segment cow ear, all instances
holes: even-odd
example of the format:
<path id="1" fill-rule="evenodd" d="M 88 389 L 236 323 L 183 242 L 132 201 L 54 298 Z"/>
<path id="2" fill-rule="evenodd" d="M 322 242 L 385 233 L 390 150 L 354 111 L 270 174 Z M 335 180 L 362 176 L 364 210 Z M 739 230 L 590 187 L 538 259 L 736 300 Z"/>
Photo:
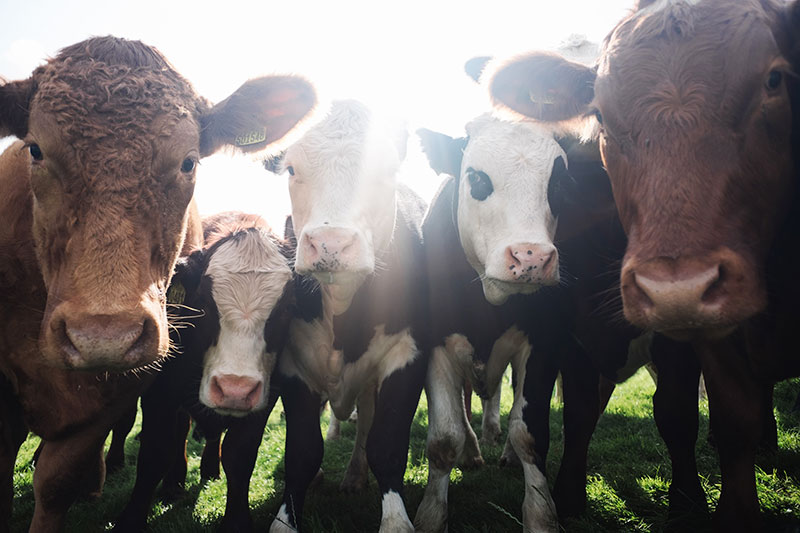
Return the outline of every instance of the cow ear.
<path id="1" fill-rule="evenodd" d="M 420 139 L 422 148 L 428 159 L 431 168 L 438 174 L 447 174 L 456 177 L 460 175 L 463 152 L 467 144 L 468 138 L 453 138 L 444 134 L 421 128 L 416 132 Z"/>
<path id="2" fill-rule="evenodd" d="M 0 77 L 0 138 L 13 135 L 19 138 L 24 138 L 28 132 L 29 109 L 31 100 L 35 91 L 35 84 L 32 78 L 6 83 Z"/>
<path id="3" fill-rule="evenodd" d="M 491 56 L 481 56 L 472 58 L 465 63 L 464 68 L 468 76 L 476 82 L 480 82 L 480 77 L 489 61 L 492 59 Z"/>
<path id="4" fill-rule="evenodd" d="M 244 152 L 258 151 L 283 138 L 302 120 L 313 110 L 317 102 L 316 92 L 311 84 L 302 78 L 294 76 L 265 76 L 248 81 L 227 98 L 212 108 L 201 120 L 202 127 L 201 138 L 201 156 L 208 156 L 226 144 Z"/>
<path id="5" fill-rule="evenodd" d="M 203 257 L 204 253 L 202 249 L 196 249 L 190 255 L 180 257 L 176 263 L 173 274 L 167 294 L 167 303 L 181 306 L 187 298 L 193 296 L 197 290 L 202 276 L 203 262 Z"/>
<path id="6" fill-rule="evenodd" d="M 571 119 L 583 114 L 594 97 L 595 70 L 551 53 L 535 52 L 512 60 L 499 66 L 490 78 L 489 87 L 491 97 L 496 105 L 508 108 L 524 116 L 547 122 L 554 122 Z"/>

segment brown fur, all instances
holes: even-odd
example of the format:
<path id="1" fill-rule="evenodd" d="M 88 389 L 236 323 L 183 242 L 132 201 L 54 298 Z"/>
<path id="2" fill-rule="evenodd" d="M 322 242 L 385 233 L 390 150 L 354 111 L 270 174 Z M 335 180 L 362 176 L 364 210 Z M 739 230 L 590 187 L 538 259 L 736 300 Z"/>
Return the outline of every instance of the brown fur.
<path id="1" fill-rule="evenodd" d="M 92 493 L 100 492 L 105 475 L 100 450 L 110 427 L 134 402 L 149 379 L 145 376 L 109 374 L 103 371 L 143 366 L 166 354 L 168 342 L 165 302 L 166 290 L 178 254 L 200 247 L 203 235 L 193 198 L 194 172 L 180 170 L 186 158 L 195 161 L 210 150 L 236 142 L 227 133 L 239 131 L 242 110 L 253 110 L 246 123 L 279 132 L 280 137 L 312 109 L 316 99 L 309 84 L 298 78 L 260 78 L 228 98 L 239 102 L 236 112 L 208 104 L 156 49 L 137 42 L 103 36 L 67 47 L 26 80 L 0 85 L 0 135 L 12 133 L 25 139 L 0 154 L 0 289 L 0 370 L 8 380 L 6 395 L 14 396 L 23 410 L 20 417 L 13 408 L 3 408 L 3 428 L 33 429 L 44 441 L 35 476 L 36 507 L 31 530 L 41 531 L 62 529 L 66 512 L 82 486 Z M 99 341 L 93 335 L 105 323 L 113 341 L 115 323 L 132 318 L 141 324 L 140 349 L 129 359 L 107 352 L 98 360 L 85 361 L 86 372 L 70 371 L 64 321 L 94 320 L 87 334 L 90 346 Z M 5 436 L 0 444 L 2 495 L 8 495 L 18 442 Z M 38 161 L 27 146 L 36 145 L 44 156 Z M 10 513 L 10 506 L 3 502 L 0 509 Z"/>

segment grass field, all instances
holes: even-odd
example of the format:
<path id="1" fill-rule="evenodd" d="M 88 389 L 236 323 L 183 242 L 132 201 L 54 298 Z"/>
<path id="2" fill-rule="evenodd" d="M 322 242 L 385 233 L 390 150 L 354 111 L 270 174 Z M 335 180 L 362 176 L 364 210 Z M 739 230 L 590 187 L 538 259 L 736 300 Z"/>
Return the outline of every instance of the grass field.
<path id="1" fill-rule="evenodd" d="M 629 531 L 660 531 L 665 527 L 668 483 L 671 476 L 668 454 L 652 419 L 653 384 L 647 372 L 642 371 L 616 390 L 591 442 L 588 472 L 588 509 L 584 516 L 563 525 L 568 532 Z M 522 470 L 502 469 L 497 466 L 503 444 L 483 451 L 487 466 L 474 471 L 455 470 L 451 476 L 449 526 L 451 532 L 488 532 L 521 531 Z M 776 388 L 776 414 L 779 430 L 780 452 L 759 457 L 757 476 L 765 527 L 769 531 L 800 531 L 800 417 L 790 412 L 800 383 L 787 381 Z M 377 531 L 380 518 L 379 493 L 373 477 L 365 494 L 343 495 L 337 487 L 344 474 L 355 434 L 355 424 L 344 422 L 340 441 L 325 443 L 324 481 L 309 493 L 306 505 L 305 526 L 308 532 L 354 532 Z M 224 479 L 201 483 L 199 473 L 201 444 L 190 439 L 190 465 L 186 495 L 169 506 L 156 501 L 149 521 L 151 532 L 214 531 L 224 511 L 225 485 Z M 278 507 L 282 491 L 284 426 L 280 402 L 270 418 L 251 483 L 250 503 L 257 530 L 266 531 Z M 77 503 L 70 511 L 67 530 L 82 533 L 110 529 L 117 514 L 123 509 L 132 488 L 138 443 L 132 436 L 126 444 L 126 468 L 108 478 L 101 501 Z M 412 439 L 406 476 L 406 503 L 412 520 L 422 496 L 427 476 L 425 449 L 427 412 L 424 394 L 412 428 Z M 24 444 L 17 461 L 15 477 L 15 500 L 11 531 L 26 531 L 33 509 L 31 458 L 39 440 L 32 436 Z M 705 440 L 708 428 L 707 403 L 702 401 L 700 431 L 697 448 L 699 470 L 712 508 L 718 499 L 720 478 L 715 453 Z M 560 406 L 554 402 L 551 420 L 551 446 L 548 461 L 549 478 L 554 479 L 562 451 Z M 480 430 L 480 403 L 475 397 L 473 425 Z M 504 390 L 502 412 L 507 415 L 510 408 L 511 390 Z M 322 417 L 324 432 L 329 412 Z"/>

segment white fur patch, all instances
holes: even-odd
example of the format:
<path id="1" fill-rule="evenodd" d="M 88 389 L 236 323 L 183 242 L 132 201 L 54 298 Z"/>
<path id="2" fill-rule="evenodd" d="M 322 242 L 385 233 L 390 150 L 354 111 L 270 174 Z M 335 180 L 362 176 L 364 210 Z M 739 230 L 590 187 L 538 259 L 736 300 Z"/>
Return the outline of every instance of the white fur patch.
<path id="1" fill-rule="evenodd" d="M 200 400 L 210 407 L 209 388 L 213 376 L 228 375 L 244 376 L 263 381 L 261 404 L 266 400 L 267 386 L 276 358 L 276 353 L 267 353 L 264 332 L 266 322 L 283 293 L 286 285 L 291 279 L 291 270 L 277 245 L 265 230 L 252 230 L 219 246 L 209 261 L 206 273 L 212 280 L 212 296 L 219 312 L 220 328 L 218 342 L 207 349 L 204 359 L 204 369 L 200 391 Z"/>
<path id="2" fill-rule="evenodd" d="M 567 156 L 555 139 L 550 128 L 531 122 L 513 122 L 497 118 L 487 114 L 477 118 L 467 125 L 469 140 L 462 159 L 457 218 L 461 243 L 470 264 L 480 277 L 487 300 L 496 305 L 502 304 L 512 293 L 531 293 L 540 287 L 537 283 L 509 283 L 503 281 L 507 276 L 506 250 L 508 246 L 524 243 L 552 245 L 557 223 L 548 203 L 547 191 L 555 159 L 561 155 L 567 165 Z M 480 201 L 472 196 L 467 173 L 468 169 L 485 173 L 491 179 L 493 191 L 486 199 Z"/>
<path id="3" fill-rule="evenodd" d="M 290 523 L 288 513 L 286 509 L 286 504 L 282 504 L 277 514 L 270 527 L 270 533 L 290 533 L 298 531 L 289 525 Z"/>
<path id="4" fill-rule="evenodd" d="M 382 515 L 379 533 L 401 533 L 405 532 L 410 533 L 414 533 L 414 527 L 409 519 L 402 499 L 398 493 L 390 490 L 382 496 Z"/>

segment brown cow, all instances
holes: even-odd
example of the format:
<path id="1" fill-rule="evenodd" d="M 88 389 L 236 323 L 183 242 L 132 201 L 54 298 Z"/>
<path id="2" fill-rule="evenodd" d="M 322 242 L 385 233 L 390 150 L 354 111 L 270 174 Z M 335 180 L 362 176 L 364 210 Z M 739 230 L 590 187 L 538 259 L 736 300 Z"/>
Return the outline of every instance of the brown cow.
<path id="1" fill-rule="evenodd" d="M 553 121 L 594 115 L 603 159 L 611 179 L 618 210 L 629 241 L 620 275 L 625 316 L 635 325 L 664 333 L 673 339 L 691 341 L 697 357 L 686 346 L 659 360 L 659 390 L 654 399 L 655 416 L 673 458 L 672 512 L 680 493 L 701 509 L 706 505 L 693 460 L 697 426 L 696 385 L 700 367 L 705 376 L 715 437 L 719 448 L 723 485 L 715 525 L 725 531 L 758 529 L 759 522 L 753 463 L 756 448 L 771 411 L 771 382 L 800 372 L 791 336 L 798 319 L 797 304 L 800 288 L 795 280 L 800 258 L 797 248 L 798 210 L 795 163 L 798 103 L 795 39 L 800 13 L 796 0 L 787 6 L 771 0 L 685 1 L 640 1 L 635 11 L 617 25 L 605 41 L 597 69 L 590 69 L 553 55 L 533 54 L 519 58 L 496 71 L 492 90 L 496 100 L 518 112 L 540 120 Z"/>
<path id="2" fill-rule="evenodd" d="M 163 357 L 168 350 L 165 292 L 180 250 L 201 244 L 199 221 L 192 199 L 197 160 L 227 145 L 251 152 L 283 137 L 315 106 L 315 91 L 306 81 L 293 77 L 253 78 L 216 107 L 198 95 L 156 49 L 135 41 L 107 37 L 91 39 L 66 48 L 26 79 L 0 85 L 0 134 L 23 138 L 0 156 L 0 295 L 0 369 L 5 377 L 2 412 L 0 524 L 6 528 L 11 509 L 13 464 L 26 425 L 44 440 L 34 479 L 36 505 L 31 530 L 44 531 L 61 529 L 68 508 L 80 492 L 99 493 L 103 482 L 102 443 L 111 425 L 133 404 L 146 381 L 135 373 L 113 374 L 107 372 L 143 367 Z"/>

